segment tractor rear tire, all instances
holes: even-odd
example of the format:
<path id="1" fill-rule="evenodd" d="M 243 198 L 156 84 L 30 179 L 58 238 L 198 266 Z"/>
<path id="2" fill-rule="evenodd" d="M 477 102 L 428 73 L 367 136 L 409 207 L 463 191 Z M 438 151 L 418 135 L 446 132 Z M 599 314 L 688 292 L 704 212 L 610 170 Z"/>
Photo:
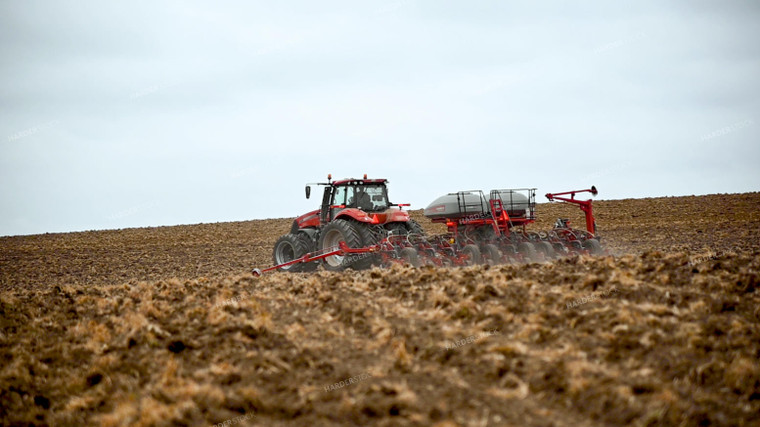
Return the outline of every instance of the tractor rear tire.
<path id="1" fill-rule="evenodd" d="M 546 241 L 541 241 L 537 243 L 536 242 L 535 246 L 538 251 L 543 253 L 546 260 L 549 261 L 555 258 L 555 252 L 553 247 L 551 243 Z"/>
<path id="2" fill-rule="evenodd" d="M 411 219 L 406 222 L 394 222 L 386 224 L 385 228 L 390 231 L 395 235 L 420 234 L 424 234 L 424 231 L 420 224 Z"/>
<path id="3" fill-rule="evenodd" d="M 481 252 L 477 245 L 472 244 L 468 244 L 462 249 L 462 253 L 468 256 L 467 265 L 477 265 L 482 264 L 482 259 Z"/>
<path id="4" fill-rule="evenodd" d="M 423 227 L 416 221 L 412 219 L 411 219 L 406 223 L 410 233 L 419 234 L 423 234 L 425 233 Z"/>
<path id="5" fill-rule="evenodd" d="M 296 234 L 289 233 L 280 237 L 275 243 L 273 251 L 273 261 L 274 265 L 278 265 L 286 263 L 302 257 L 309 252 L 309 247 L 307 242 L 300 236 Z M 308 271 L 307 264 L 297 263 L 282 268 L 283 271 L 293 272 Z"/>
<path id="6" fill-rule="evenodd" d="M 350 248 L 361 248 L 366 245 L 361 236 L 359 228 L 361 225 L 354 222 L 342 219 L 336 219 L 325 226 L 320 234 L 319 245 L 320 250 L 337 247 L 342 240 Z M 326 270 L 331 271 L 341 271 L 349 267 L 356 269 L 366 268 L 370 265 L 372 260 L 369 254 L 354 254 L 352 255 L 332 255 L 323 259 L 323 265 Z M 368 229 L 366 234 L 370 234 Z"/>
<path id="7" fill-rule="evenodd" d="M 420 267 L 421 263 L 416 249 L 409 247 L 401 249 L 399 254 L 400 258 L 413 267 L 416 268 Z"/>
<path id="8" fill-rule="evenodd" d="M 487 244 L 484 249 L 485 249 L 485 254 L 486 262 L 491 265 L 497 265 L 502 263 L 502 253 L 496 245 L 492 244 Z"/>
<path id="9" fill-rule="evenodd" d="M 584 249 L 588 250 L 590 255 L 603 255 L 603 250 L 598 240 L 594 239 L 587 239 L 582 244 Z"/>
<path id="10" fill-rule="evenodd" d="M 530 242 L 522 242 L 518 244 L 517 250 L 522 255 L 524 261 L 529 263 L 532 262 L 537 262 L 538 258 L 536 250 L 534 245 Z"/>
<path id="11" fill-rule="evenodd" d="M 385 229 L 387 230 L 390 235 L 397 236 L 404 236 L 410 233 L 406 223 L 402 222 L 392 222 L 394 223 L 389 223 L 385 225 Z"/>
<path id="12" fill-rule="evenodd" d="M 374 265 L 379 265 L 381 260 L 381 256 L 375 253 L 366 253 L 357 255 L 358 260 L 353 262 L 351 266 L 354 269 L 358 270 L 370 268 Z M 354 222 L 354 224 L 362 242 L 362 247 L 366 247 L 378 244 L 377 238 L 370 228 L 369 224 Z"/>

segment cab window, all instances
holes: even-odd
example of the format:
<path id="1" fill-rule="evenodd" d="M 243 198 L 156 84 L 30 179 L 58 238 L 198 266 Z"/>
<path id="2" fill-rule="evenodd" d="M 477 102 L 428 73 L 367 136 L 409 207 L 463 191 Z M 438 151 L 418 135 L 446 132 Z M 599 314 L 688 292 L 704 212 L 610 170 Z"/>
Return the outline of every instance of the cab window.
<path id="1" fill-rule="evenodd" d="M 388 208 L 387 196 L 385 186 L 379 185 L 361 185 L 356 187 L 355 193 L 355 200 L 353 200 L 353 205 L 361 209 L 368 211 L 382 211 Z"/>
<path id="2" fill-rule="evenodd" d="M 350 203 L 354 196 L 354 187 L 344 186 L 336 187 L 332 205 L 345 205 Z"/>

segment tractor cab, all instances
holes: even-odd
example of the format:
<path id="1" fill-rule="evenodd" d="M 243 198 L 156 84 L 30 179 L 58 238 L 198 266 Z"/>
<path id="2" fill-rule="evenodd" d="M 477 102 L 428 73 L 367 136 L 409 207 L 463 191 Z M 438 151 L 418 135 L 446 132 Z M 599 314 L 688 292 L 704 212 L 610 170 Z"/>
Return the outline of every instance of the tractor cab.
<path id="1" fill-rule="evenodd" d="M 368 212 L 385 211 L 389 206 L 385 183 L 350 183 L 348 184 L 338 185 L 334 186 L 332 205 L 343 205 L 347 208 L 356 208 Z"/>
<path id="2" fill-rule="evenodd" d="M 386 211 L 390 206 L 388 199 L 387 192 L 386 181 L 381 179 L 372 180 L 364 179 L 346 179 L 348 180 L 337 181 L 325 186 L 320 213 L 321 219 L 323 223 L 329 222 L 345 209 L 357 209 L 366 214 L 382 212 Z"/>
<path id="3" fill-rule="evenodd" d="M 295 221 L 293 231 L 309 228 L 318 229 L 325 225 L 342 218 L 372 225 L 383 225 L 400 222 L 406 223 L 410 220 L 408 212 L 403 211 L 402 207 L 410 205 L 406 204 L 393 204 L 388 200 L 387 179 L 368 179 L 366 173 L 362 179 L 352 178 L 332 181 L 332 176 L 328 174 L 328 182 L 307 184 L 305 191 L 308 200 L 311 193 L 311 185 L 317 185 L 325 187 L 320 208 L 299 217 Z"/>

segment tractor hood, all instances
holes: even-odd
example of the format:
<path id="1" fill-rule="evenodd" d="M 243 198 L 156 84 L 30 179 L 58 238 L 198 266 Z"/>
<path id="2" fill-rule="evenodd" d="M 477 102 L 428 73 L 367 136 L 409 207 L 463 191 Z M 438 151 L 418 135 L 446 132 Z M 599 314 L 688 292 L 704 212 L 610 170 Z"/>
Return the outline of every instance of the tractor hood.
<path id="1" fill-rule="evenodd" d="M 295 219 L 294 224 L 296 224 L 298 229 L 306 228 L 311 227 L 319 227 L 320 223 L 320 210 L 318 209 L 300 216 Z"/>

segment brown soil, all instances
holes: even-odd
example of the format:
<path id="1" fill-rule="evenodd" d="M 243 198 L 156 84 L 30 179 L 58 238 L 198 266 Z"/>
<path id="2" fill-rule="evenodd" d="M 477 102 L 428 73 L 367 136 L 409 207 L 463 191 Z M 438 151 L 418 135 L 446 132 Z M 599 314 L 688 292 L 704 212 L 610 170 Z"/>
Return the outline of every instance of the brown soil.
<path id="1" fill-rule="evenodd" d="M 544 264 L 411 269 L 399 267 L 358 272 L 297 274 L 277 273 L 254 279 L 247 271 L 271 264 L 271 246 L 289 227 L 292 219 L 0 238 L 0 425 L 209 425 L 229 421 L 235 425 L 436 425 L 440 426 L 731 425 L 760 425 L 760 294 L 757 290 L 760 265 L 760 193 L 732 195 L 602 201 L 594 203 L 602 241 L 614 255 L 600 258 L 575 257 Z M 539 229 L 548 229 L 559 215 L 583 224 L 578 208 L 554 204 L 539 206 Z M 431 232 L 441 231 L 413 212 Z"/>

